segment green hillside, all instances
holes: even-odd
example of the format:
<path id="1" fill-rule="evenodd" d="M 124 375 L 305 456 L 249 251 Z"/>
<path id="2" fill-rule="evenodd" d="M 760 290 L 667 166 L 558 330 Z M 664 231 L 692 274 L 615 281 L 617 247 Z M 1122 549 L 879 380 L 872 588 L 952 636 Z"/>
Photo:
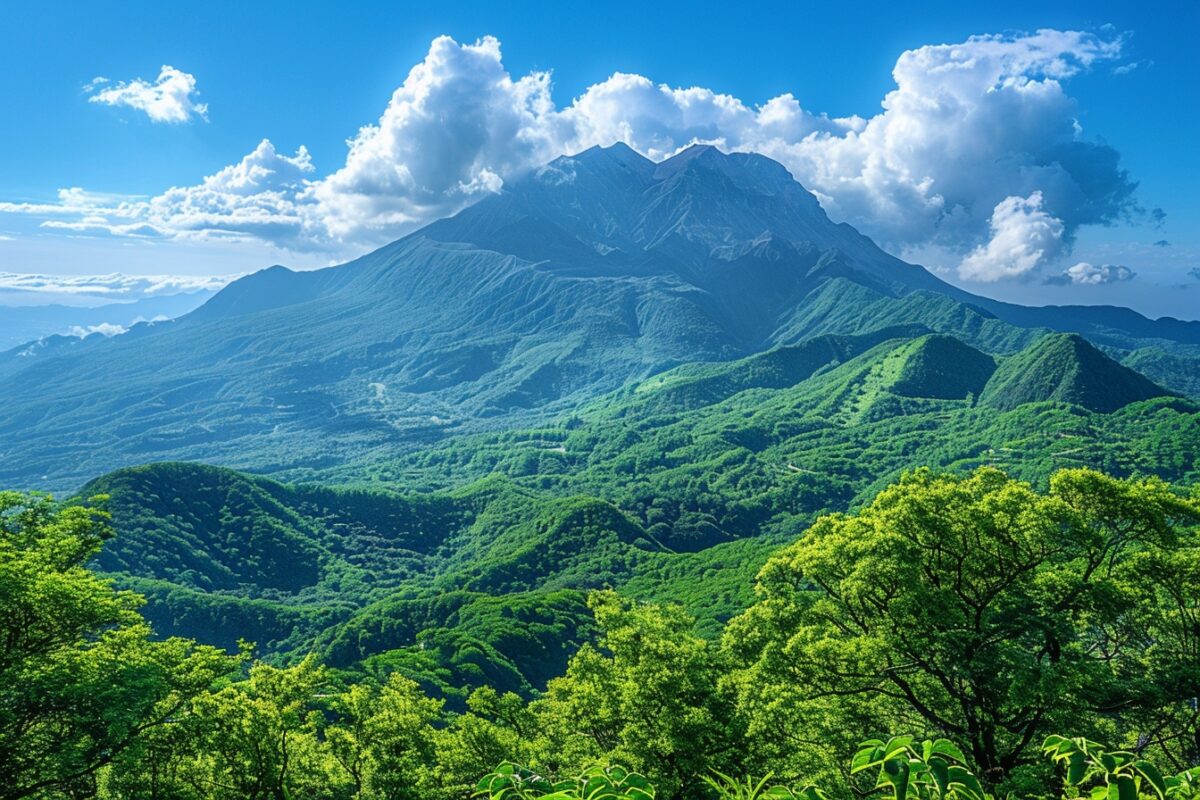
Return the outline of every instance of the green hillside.
<path id="1" fill-rule="evenodd" d="M 1002 360 L 995 374 L 980 397 L 981 402 L 1003 410 L 1010 410 L 1026 403 L 1052 401 L 1075 404 L 1093 411 L 1110 412 L 1134 402 L 1170 394 L 1139 373 L 1112 360 L 1081 337 L 1069 334 L 1056 334 L 1044 337 L 1019 353 Z"/>
<path id="2" fill-rule="evenodd" d="M 527 694 L 557 672 L 588 632 L 583 592 L 611 586 L 632 597 L 682 603 L 710 635 L 752 600 L 750 580 L 776 546 L 799 536 L 821 512 L 859 508 L 903 471 L 919 465 L 957 472 L 991 464 L 1039 485 L 1062 466 L 1091 466 L 1119 475 L 1154 474 L 1185 484 L 1200 480 L 1200 405 L 1163 393 L 1104 412 L 1049 394 L 1007 410 L 987 401 L 997 386 L 1010 386 L 1015 364 L 1082 352 L 1071 363 L 1121 376 L 1129 370 L 1067 337 L 1049 336 L 1014 356 L 995 358 L 949 336 L 893 329 L 864 337 L 821 337 L 731 363 L 687 365 L 613 393 L 548 428 L 458 437 L 411 453 L 293 477 L 304 482 L 289 484 L 214 467 L 172 462 L 122 470 L 90 483 L 82 494 L 109 493 L 118 536 L 105 546 L 97 566 L 150 598 L 146 613 L 161 632 L 185 634 L 232 649 L 238 637 L 254 639 L 265 653 L 284 659 L 313 650 L 340 668 L 403 671 L 442 693 L 458 697 L 458 687 L 492 684 Z M 317 486 L 317 478 L 348 488 Z M 1067 386 L 1090 386 L 1082 376 Z"/>
<path id="3" fill-rule="evenodd" d="M 920 338 L 908 345 L 899 373 L 890 387 L 892 392 L 902 396 L 947 399 L 965 399 L 981 392 L 995 370 L 995 361 L 991 356 L 974 349 L 951 336 L 933 335 Z"/>

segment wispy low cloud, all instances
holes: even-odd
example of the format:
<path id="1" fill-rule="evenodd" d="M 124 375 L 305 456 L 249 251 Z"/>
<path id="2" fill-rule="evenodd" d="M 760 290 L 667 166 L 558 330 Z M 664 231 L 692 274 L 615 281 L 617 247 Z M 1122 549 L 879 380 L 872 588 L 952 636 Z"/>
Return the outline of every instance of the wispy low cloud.
<path id="1" fill-rule="evenodd" d="M 1147 60 L 1143 61 L 1137 61 L 1121 64 L 1113 68 L 1112 73 L 1117 76 L 1123 76 L 1131 74 L 1140 69 L 1148 69 L 1154 65 L 1153 60 Z"/>
<path id="2" fill-rule="evenodd" d="M 127 275 L 120 273 L 101 275 L 69 276 L 0 272 L 0 292 L 17 292 L 50 295 L 103 298 L 113 301 L 131 301 L 148 297 L 217 290 L 238 276 Z"/>
<path id="3" fill-rule="evenodd" d="M 111 337 L 125 333 L 128 329 L 124 326 L 112 323 L 101 323 L 97 325 L 85 326 L 76 325 L 71 328 L 68 335 L 81 338 L 85 338 L 90 335 L 98 333 L 106 337 Z"/>
<path id="4" fill-rule="evenodd" d="M 140 78 L 111 85 L 107 78 L 97 77 L 85 87 L 85 91 L 94 93 L 89 99 L 90 103 L 131 108 L 145 113 L 152 122 L 183 123 L 195 118 L 207 119 L 208 104 L 195 102 L 196 82 L 195 76 L 164 64 L 157 79 L 151 83 Z"/>
<path id="5" fill-rule="evenodd" d="M 298 251 L 327 249 L 331 243 L 311 211 L 311 206 L 303 196 L 313 169 L 308 151 L 302 145 L 292 157 L 277 152 L 269 140 L 264 140 L 238 163 L 225 167 L 192 186 L 173 187 L 154 197 L 91 192 L 77 187 L 58 190 L 58 202 L 0 202 L 0 212 L 45 218 L 40 227 L 79 233 L 105 234 L 124 238 L 212 240 L 260 240 Z"/>

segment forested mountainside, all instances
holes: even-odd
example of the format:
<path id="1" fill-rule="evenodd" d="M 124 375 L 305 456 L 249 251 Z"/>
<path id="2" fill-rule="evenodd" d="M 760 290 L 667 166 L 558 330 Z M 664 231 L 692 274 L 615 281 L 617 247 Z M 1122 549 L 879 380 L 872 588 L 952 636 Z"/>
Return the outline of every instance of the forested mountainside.
<path id="1" fill-rule="evenodd" d="M 286 484 L 221 468 L 168 463 L 121 470 L 87 485 L 81 495 L 109 494 L 117 535 L 103 550 L 96 566 L 151 599 L 146 613 L 159 630 L 233 648 L 238 638 L 251 638 L 267 653 L 286 658 L 313 651 L 335 666 L 362 669 L 398 668 L 453 696 L 462 686 L 493 685 L 528 694 L 558 672 L 589 631 L 584 592 L 611 587 L 637 599 L 680 602 L 711 636 L 752 601 L 751 579 L 775 547 L 798 536 L 820 513 L 857 509 L 905 470 L 918 465 L 958 472 L 989 464 L 1041 486 L 1056 468 L 1088 466 L 1119 475 L 1156 475 L 1186 485 L 1200 478 L 1200 404 L 1171 394 L 1074 335 L 1049 333 L 1013 354 L 986 353 L 954 337 L 907 327 L 858 336 L 823 335 L 736 361 L 683 365 L 595 400 L 555 426 L 459 437 L 406 455 L 363 461 Z M 318 475 L 348 488 L 327 488 L 310 482 Z"/>
<path id="2" fill-rule="evenodd" d="M 19 487 L 70 490 L 111 469 L 159 460 L 196 460 L 288 476 L 407 451 L 460 434 L 540 425 L 625 385 L 687 363 L 738 359 L 822 335 L 863 335 L 888 326 L 922 326 L 998 356 L 1019 351 L 1048 330 L 1077 332 L 1119 360 L 1135 364 L 1168 390 L 1193 394 L 1200 360 L 1200 323 L 1146 319 L 1123 309 L 1022 308 L 966 294 L 919 267 L 889 256 L 848 225 L 831 223 L 814 198 L 781 165 L 764 157 L 697 146 L 657 165 L 620 144 L 558 159 L 476 205 L 346 265 L 301 274 L 277 266 L 235 281 L 191 314 L 170 323 L 137 326 L 122 336 L 48 339 L 0 354 L 0 482 Z"/>
<path id="3" fill-rule="evenodd" d="M 701 627 L 677 604 L 642 603 L 603 589 L 581 603 L 578 590 L 503 592 L 506 578 L 534 581 L 573 557 L 569 580 L 587 582 L 578 555 L 603 570 L 616 564 L 610 544 L 636 534 L 638 526 L 602 502 L 544 498 L 545 515 L 511 535 L 460 538 L 461 551 L 487 556 L 470 573 L 497 592 L 400 590 L 293 653 L 256 652 L 244 641 L 231 653 L 187 639 L 157 637 L 138 610 L 142 599 L 86 566 L 107 541 L 102 563 L 135 568 L 159 549 L 163 570 L 218 585 L 245 580 L 241 589 L 274 596 L 318 594 L 378 574 L 386 581 L 430 539 L 437 557 L 457 555 L 433 533 L 477 512 L 481 521 L 511 488 L 502 482 L 434 502 L 290 487 L 216 468 L 163 465 L 122 471 L 95 487 L 113 489 L 127 528 L 138 508 L 152 509 L 140 551 L 94 501 L 59 505 L 43 496 L 0 492 L 0 628 L 7 658 L 0 659 L 0 761 L 5 769 L 4 798 L 187 797 L 193 800 L 312 797 L 330 800 L 512 798 L 647 800 L 850 800 L 874 793 L 895 800 L 913 795 L 975 800 L 1124 794 L 1133 800 L 1195 800 L 1200 758 L 1194 735 L 1200 659 L 1195 649 L 1200 492 L 1153 478 L 1116 479 L 1088 469 L 1057 469 L 1039 490 L 986 466 L 960 475 L 915 469 L 849 514 L 828 514 L 765 558 L 727 548 L 700 573 L 655 576 L 660 586 L 685 578 L 688 593 L 755 588 L 745 609 L 722 625 Z M 150 601 L 150 616 L 170 627 L 171 612 L 263 633 L 243 614 L 257 602 L 210 592 L 199 605 L 177 589 Z M 398 544 L 366 559 L 363 543 L 394 527 Z M 193 486 L 188 496 L 156 496 L 158 485 Z M 754 580 L 730 575 L 750 563 L 758 570 Z M 329 623 L 346 613 L 330 604 Z"/>

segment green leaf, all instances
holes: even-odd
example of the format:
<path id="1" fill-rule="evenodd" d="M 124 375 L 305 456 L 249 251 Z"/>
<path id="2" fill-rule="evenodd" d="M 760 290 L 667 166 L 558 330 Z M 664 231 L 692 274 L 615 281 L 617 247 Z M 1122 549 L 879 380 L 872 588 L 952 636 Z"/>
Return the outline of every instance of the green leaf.
<path id="1" fill-rule="evenodd" d="M 1154 789 L 1157 795 L 1162 799 L 1165 795 L 1167 787 L 1164 778 L 1158 769 L 1151 762 L 1144 760 L 1138 760 L 1133 763 L 1133 767 Z"/>
<path id="2" fill-rule="evenodd" d="M 1082 783 L 1086 776 L 1087 772 L 1087 762 L 1084 753 L 1076 750 L 1070 753 L 1066 773 L 1066 781 L 1068 785 L 1077 786 Z"/>

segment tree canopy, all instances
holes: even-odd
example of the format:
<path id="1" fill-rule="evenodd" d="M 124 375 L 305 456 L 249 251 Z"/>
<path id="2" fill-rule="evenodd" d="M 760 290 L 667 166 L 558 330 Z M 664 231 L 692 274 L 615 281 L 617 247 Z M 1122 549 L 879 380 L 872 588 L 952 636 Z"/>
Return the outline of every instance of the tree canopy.
<path id="1" fill-rule="evenodd" d="M 825 727 L 831 744 L 852 724 L 877 733 L 907 728 L 940 733 L 962 741 L 986 782 L 997 786 L 1036 760 L 1036 747 L 1049 732 L 1062 729 L 1162 745 L 1175 760 L 1196 762 L 1195 698 L 1200 692 L 1197 628 L 1200 503 L 1177 494 L 1158 479 L 1117 480 L 1085 469 L 1055 473 L 1045 495 L 986 467 L 966 477 L 915 471 L 884 491 L 858 514 L 823 516 L 800 540 L 773 556 L 759 574 L 757 603 L 727 628 L 725 648 L 744 665 L 728 679 L 737 687 L 751 736 L 768 741 L 767 753 L 795 752 L 794 731 Z"/>

